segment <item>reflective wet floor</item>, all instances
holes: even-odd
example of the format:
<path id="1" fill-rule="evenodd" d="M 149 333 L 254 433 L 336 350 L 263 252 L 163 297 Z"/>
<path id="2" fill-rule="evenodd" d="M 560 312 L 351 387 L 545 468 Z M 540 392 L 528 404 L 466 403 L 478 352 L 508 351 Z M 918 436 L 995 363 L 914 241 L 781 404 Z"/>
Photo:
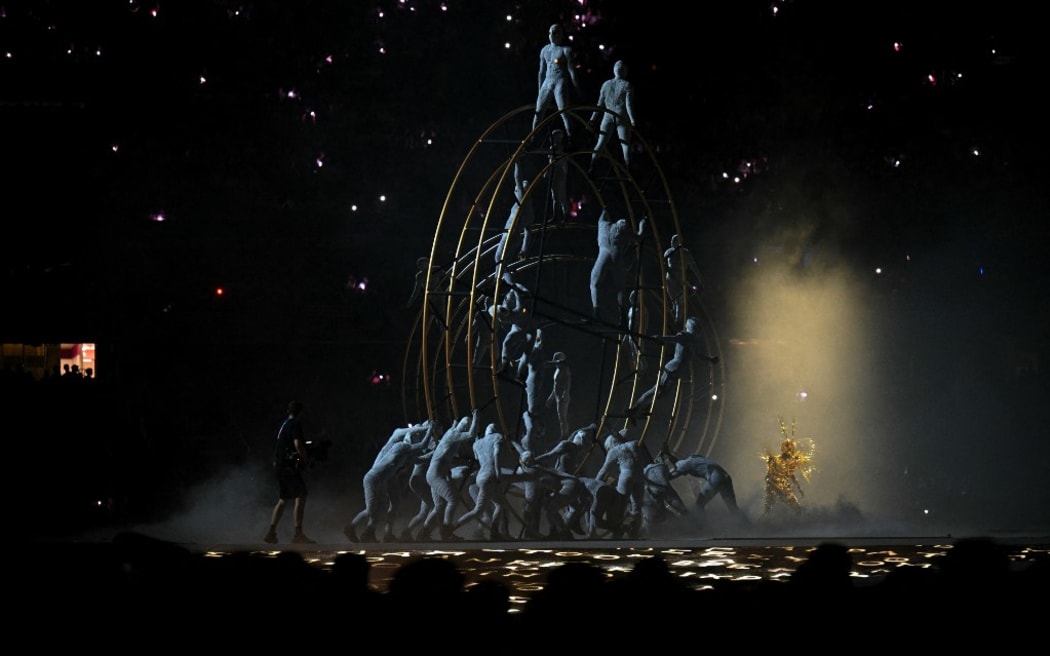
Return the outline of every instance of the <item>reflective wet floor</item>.
<path id="1" fill-rule="evenodd" d="M 672 572 L 692 588 L 703 589 L 720 580 L 744 581 L 787 580 L 814 548 L 827 541 L 848 546 L 852 562 L 852 575 L 856 585 L 876 583 L 895 569 L 907 567 L 930 568 L 954 546 L 951 537 L 940 540 L 925 538 L 862 539 L 830 538 L 760 540 L 748 539 L 746 543 L 727 540 L 688 542 L 640 542 L 496 543 L 320 545 L 183 545 L 209 557 L 222 558 L 234 553 L 249 551 L 263 557 L 275 557 L 282 551 L 294 550 L 300 553 L 309 564 L 329 570 L 338 554 L 350 552 L 364 555 L 370 563 L 370 582 L 375 589 L 384 591 L 397 570 L 408 562 L 425 557 L 451 559 L 465 576 L 468 586 L 483 580 L 498 579 L 510 587 L 512 610 L 525 602 L 531 594 L 544 586 L 548 572 L 566 562 L 583 561 L 599 566 L 611 577 L 631 570 L 638 561 L 658 555 L 664 559 Z M 1038 559 L 1046 559 L 1050 553 L 1050 540 L 1037 537 L 1023 540 L 1000 541 L 1010 558 L 1012 567 L 1023 568 Z"/>

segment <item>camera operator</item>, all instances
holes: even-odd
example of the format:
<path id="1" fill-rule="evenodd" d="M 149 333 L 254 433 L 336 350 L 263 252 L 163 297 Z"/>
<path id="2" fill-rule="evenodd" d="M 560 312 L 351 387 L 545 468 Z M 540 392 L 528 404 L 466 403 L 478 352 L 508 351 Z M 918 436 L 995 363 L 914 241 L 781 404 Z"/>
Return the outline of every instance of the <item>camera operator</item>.
<path id="1" fill-rule="evenodd" d="M 283 514 L 286 501 L 294 498 L 293 514 L 295 527 L 292 543 L 309 544 L 315 543 L 302 530 L 307 494 L 307 487 L 302 473 L 308 464 L 310 457 L 301 417 L 303 410 L 303 405 L 300 401 L 294 400 L 288 404 L 288 413 L 278 431 L 274 454 L 273 465 L 277 477 L 279 497 L 273 509 L 269 531 L 264 537 L 264 541 L 271 544 L 278 542 L 277 527 Z"/>

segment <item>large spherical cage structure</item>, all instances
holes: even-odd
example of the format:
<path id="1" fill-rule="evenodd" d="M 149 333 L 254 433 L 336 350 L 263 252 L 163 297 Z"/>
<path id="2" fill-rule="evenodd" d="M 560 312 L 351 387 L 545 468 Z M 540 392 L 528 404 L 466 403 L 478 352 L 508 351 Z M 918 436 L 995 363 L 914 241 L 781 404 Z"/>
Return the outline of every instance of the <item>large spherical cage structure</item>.
<path id="1" fill-rule="evenodd" d="M 677 210 L 654 151 L 639 132 L 632 127 L 630 167 L 624 164 L 616 135 L 592 158 L 596 130 L 585 117 L 608 110 L 591 106 L 575 107 L 549 114 L 533 126 L 534 108 L 526 105 L 502 116 L 477 138 L 454 175 L 434 232 L 424 300 L 404 353 L 403 408 L 408 424 L 429 418 L 446 427 L 478 408 L 483 426 L 491 422 L 506 436 L 519 437 L 526 397 L 524 385 L 500 370 L 503 331 L 490 303 L 503 297 L 509 285 L 505 274 L 528 290 L 525 306 L 542 334 L 543 352 L 565 354 L 571 367 L 571 427 L 597 424 L 596 438 L 629 426 L 652 454 L 665 447 L 679 454 L 709 454 L 717 440 L 722 421 L 724 360 L 711 364 L 695 357 L 690 367 L 633 418 L 624 413 L 646 389 L 653 388 L 675 347 L 659 337 L 677 332 L 686 316 L 696 317 L 701 347 L 710 355 L 721 355 L 717 332 L 697 290 L 670 283 L 663 248 L 682 231 Z M 597 253 L 597 218 L 602 210 L 628 221 L 633 232 L 645 221 L 629 270 L 626 293 L 636 292 L 632 325 L 593 317 L 589 281 Z M 558 217 L 551 191 L 555 172 L 567 165 L 577 211 L 574 217 Z M 553 131 L 564 130 L 571 136 L 564 151 L 551 148 Z M 541 377 L 542 399 L 550 392 L 551 373 Z M 519 255 L 514 249 L 525 239 L 529 247 Z M 590 446 L 601 448 L 600 438 Z"/>

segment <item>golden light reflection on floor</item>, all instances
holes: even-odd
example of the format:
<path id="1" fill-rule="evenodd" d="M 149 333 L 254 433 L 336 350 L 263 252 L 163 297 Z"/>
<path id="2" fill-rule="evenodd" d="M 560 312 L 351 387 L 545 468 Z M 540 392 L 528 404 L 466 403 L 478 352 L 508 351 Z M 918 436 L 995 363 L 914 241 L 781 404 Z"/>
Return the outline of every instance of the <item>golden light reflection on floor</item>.
<path id="1" fill-rule="evenodd" d="M 370 564 L 370 583 L 376 590 L 385 591 L 399 568 L 411 561 L 422 558 L 452 559 L 465 576 L 468 587 L 480 581 L 498 579 L 510 587 L 512 612 L 519 610 L 532 594 L 543 588 L 551 570 L 568 562 L 583 561 L 598 566 L 611 578 L 627 573 L 641 560 L 654 556 L 664 557 L 672 572 L 694 589 L 710 589 L 716 581 L 787 581 L 818 544 L 805 546 L 791 545 L 766 546 L 739 545 L 686 548 L 679 546 L 564 547 L 540 548 L 535 547 L 501 548 L 482 547 L 459 549 L 428 548 L 414 549 L 335 549 L 322 547 L 297 549 L 308 563 L 325 570 L 331 569 L 340 553 L 356 553 L 365 556 Z M 930 568 L 953 547 L 949 544 L 895 544 L 850 547 L 849 552 L 853 563 L 852 576 L 858 584 L 877 582 L 896 569 L 904 567 Z M 1048 552 L 1045 546 L 1018 545 L 1011 550 L 1011 559 L 1016 565 L 1028 559 L 1046 558 Z M 210 557 L 225 557 L 234 551 L 213 550 L 205 553 Z M 282 551 L 269 549 L 253 553 L 275 558 Z"/>

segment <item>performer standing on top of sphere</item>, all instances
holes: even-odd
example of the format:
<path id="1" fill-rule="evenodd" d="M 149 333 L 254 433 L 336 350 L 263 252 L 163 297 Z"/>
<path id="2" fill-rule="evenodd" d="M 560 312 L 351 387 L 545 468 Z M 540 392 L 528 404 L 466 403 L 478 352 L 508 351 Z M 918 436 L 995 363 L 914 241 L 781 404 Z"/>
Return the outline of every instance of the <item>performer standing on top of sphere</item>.
<path id="1" fill-rule="evenodd" d="M 533 131 L 543 116 L 549 110 L 552 103 L 556 106 L 558 111 L 562 111 L 569 107 L 572 94 L 580 91 L 576 73 L 574 53 L 572 47 L 566 44 L 565 34 L 561 25 L 555 24 L 549 27 L 549 43 L 542 48 L 539 59 L 538 84 L 538 91 L 533 122 Z M 566 134 L 571 143 L 573 134 L 569 117 L 563 113 L 562 118 Z"/>
<path id="2" fill-rule="evenodd" d="M 635 124 L 633 90 L 631 83 L 625 79 L 626 67 L 623 61 L 618 61 L 613 65 L 614 77 L 604 82 L 601 87 L 596 109 L 589 118 L 592 123 L 598 119 L 598 114 L 602 112 L 598 139 L 593 149 L 590 166 L 592 171 L 596 160 L 601 150 L 607 143 L 611 135 L 615 132 L 620 144 L 625 167 L 630 167 L 631 130 Z"/>

